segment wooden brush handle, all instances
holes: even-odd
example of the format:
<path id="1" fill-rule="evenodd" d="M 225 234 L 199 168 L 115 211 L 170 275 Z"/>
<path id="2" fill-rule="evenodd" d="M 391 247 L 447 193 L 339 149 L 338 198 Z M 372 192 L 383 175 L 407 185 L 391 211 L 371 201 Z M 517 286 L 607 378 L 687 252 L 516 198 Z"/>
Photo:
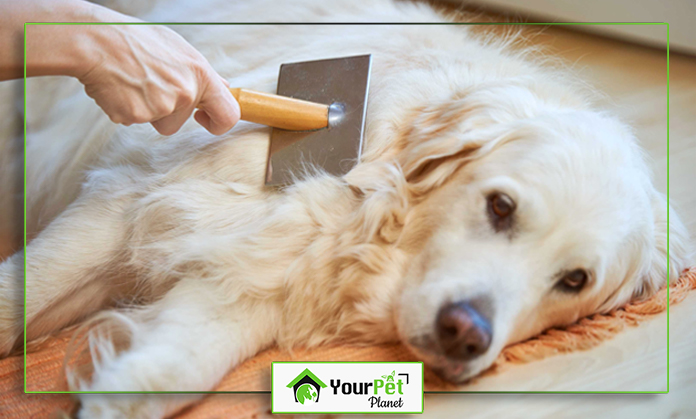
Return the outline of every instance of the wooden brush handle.
<path id="1" fill-rule="evenodd" d="M 230 88 L 231 92 L 239 104 L 241 112 L 241 119 L 247 121 L 288 130 L 313 130 L 328 127 L 328 113 L 329 105 L 320 104 L 241 88 Z"/>

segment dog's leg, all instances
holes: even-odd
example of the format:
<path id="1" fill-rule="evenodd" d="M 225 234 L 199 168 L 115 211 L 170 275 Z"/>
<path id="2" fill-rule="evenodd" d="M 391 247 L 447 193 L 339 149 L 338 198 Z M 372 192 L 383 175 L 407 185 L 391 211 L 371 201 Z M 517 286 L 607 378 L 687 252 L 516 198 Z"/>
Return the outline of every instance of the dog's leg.
<path id="1" fill-rule="evenodd" d="M 106 353 L 95 365 L 95 372 L 91 385 L 79 386 L 85 391 L 210 391 L 230 368 L 272 343 L 274 333 L 279 317 L 277 304 L 271 302 L 227 301 L 219 285 L 200 279 L 183 279 L 159 301 L 134 313 L 115 316 L 122 319 L 131 335 L 130 347 L 117 355 L 109 340 L 94 339 L 91 343 L 98 354 Z M 136 395 L 122 396 L 85 394 L 80 396 L 82 403 L 79 418 L 155 418 L 168 416 L 199 398 L 203 395 Z"/>
<path id="2" fill-rule="evenodd" d="M 32 339 L 59 329 L 99 309 L 108 300 L 111 281 L 100 280 L 110 264 L 123 248 L 126 231 L 122 216 L 124 203 L 116 200 L 105 201 L 89 197 L 82 197 L 57 218 L 26 247 L 26 297 L 27 339 Z M 9 353 L 23 330 L 24 302 L 24 254 L 19 252 L 0 264 L 0 358 Z"/>

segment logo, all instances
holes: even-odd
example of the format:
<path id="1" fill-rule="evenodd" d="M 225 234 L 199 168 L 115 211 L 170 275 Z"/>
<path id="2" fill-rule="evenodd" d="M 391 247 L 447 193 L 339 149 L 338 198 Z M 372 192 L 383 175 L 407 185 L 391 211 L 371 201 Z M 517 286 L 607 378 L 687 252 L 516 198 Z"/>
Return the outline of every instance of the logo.
<path id="1" fill-rule="evenodd" d="M 294 392 L 295 402 L 305 405 L 311 402 L 318 402 L 321 389 L 327 387 L 321 380 L 308 369 L 306 369 L 287 385 L 288 388 L 292 387 Z"/>
<path id="2" fill-rule="evenodd" d="M 271 373 L 272 399 L 272 413 L 298 414 L 307 413 L 423 413 L 423 364 L 419 362 L 273 362 Z"/>

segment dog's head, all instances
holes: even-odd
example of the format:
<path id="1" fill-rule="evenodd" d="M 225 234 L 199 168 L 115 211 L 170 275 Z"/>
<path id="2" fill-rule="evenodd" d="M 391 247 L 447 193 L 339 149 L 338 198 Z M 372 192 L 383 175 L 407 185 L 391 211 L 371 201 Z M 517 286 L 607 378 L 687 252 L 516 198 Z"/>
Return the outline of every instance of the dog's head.
<path id="1" fill-rule="evenodd" d="M 609 311 L 632 300 L 650 296 L 670 278 L 675 279 L 684 265 L 686 232 L 674 214 L 670 220 L 670 262 L 668 267 L 667 232 L 668 203 L 652 186 L 648 168 L 630 130 L 609 115 L 544 100 L 523 86 L 495 86 L 465 93 L 419 110 L 401 131 L 400 145 L 393 155 L 404 181 L 395 197 L 401 197 L 381 225 L 382 238 L 410 255 L 394 315 L 399 338 L 444 377 L 452 381 L 463 381 L 490 366 L 505 346 L 531 337 L 548 328 L 568 324 L 593 313 Z"/>

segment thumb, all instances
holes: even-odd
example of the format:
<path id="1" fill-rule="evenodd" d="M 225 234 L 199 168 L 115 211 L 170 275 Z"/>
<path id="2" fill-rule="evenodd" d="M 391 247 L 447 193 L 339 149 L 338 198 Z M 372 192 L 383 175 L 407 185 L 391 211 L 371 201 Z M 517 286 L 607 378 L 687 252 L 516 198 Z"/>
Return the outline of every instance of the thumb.
<path id="1" fill-rule="evenodd" d="M 231 129 L 240 120 L 240 109 L 238 104 L 233 96 L 225 84 L 216 73 L 211 79 L 207 89 L 203 94 L 198 104 L 198 110 L 194 116 L 195 120 L 210 132 L 215 135 L 222 135 Z"/>

